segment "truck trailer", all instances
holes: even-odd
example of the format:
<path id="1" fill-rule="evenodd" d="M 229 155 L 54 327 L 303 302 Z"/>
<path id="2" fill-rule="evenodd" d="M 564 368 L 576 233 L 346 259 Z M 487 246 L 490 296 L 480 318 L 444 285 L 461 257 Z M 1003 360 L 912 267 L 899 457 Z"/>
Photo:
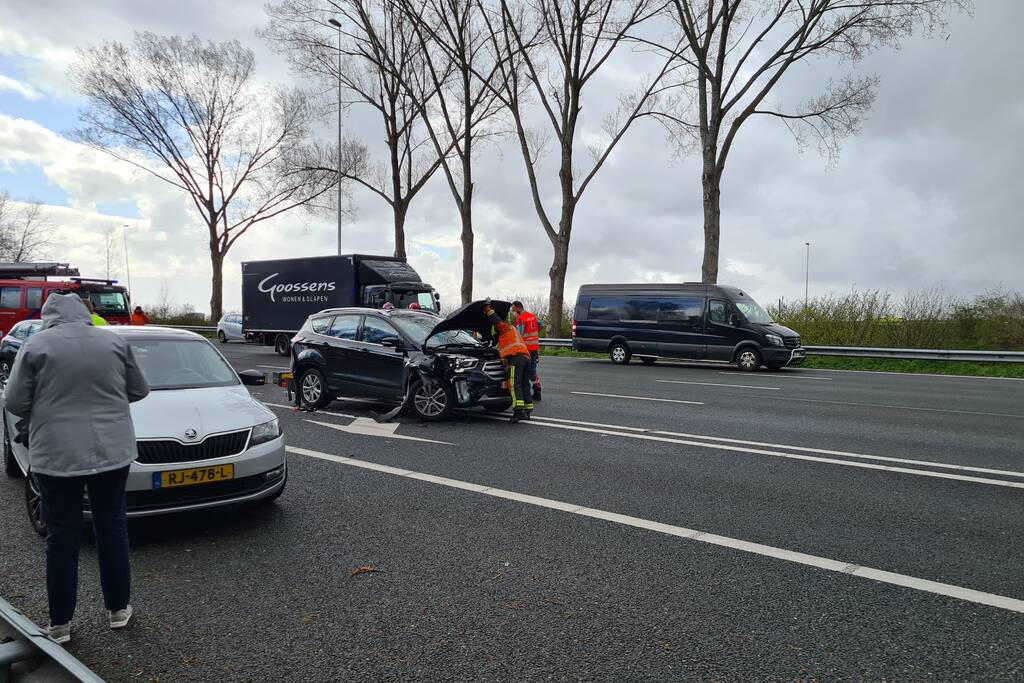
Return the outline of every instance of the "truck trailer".
<path id="1" fill-rule="evenodd" d="M 352 254 L 344 255 L 242 262 L 242 330 L 247 342 L 274 346 L 277 354 L 290 354 L 290 342 L 309 315 L 328 308 L 359 307 L 380 308 L 389 302 L 396 308 L 407 308 L 413 303 L 425 310 L 438 312 L 440 308 L 439 294 L 428 284 L 423 282 L 418 274 L 403 257 Z"/>

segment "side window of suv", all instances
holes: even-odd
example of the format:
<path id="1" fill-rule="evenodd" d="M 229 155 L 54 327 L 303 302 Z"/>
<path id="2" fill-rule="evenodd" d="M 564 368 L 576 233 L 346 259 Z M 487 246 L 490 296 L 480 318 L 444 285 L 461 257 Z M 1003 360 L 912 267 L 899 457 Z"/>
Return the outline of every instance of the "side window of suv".
<path id="1" fill-rule="evenodd" d="M 313 318 L 310 323 L 310 327 L 315 334 L 329 334 L 332 318 L 330 317 Z"/>
<path id="2" fill-rule="evenodd" d="M 709 311 L 708 318 L 710 322 L 726 325 L 729 324 L 730 311 L 726 302 L 718 300 L 711 300 L 709 303 Z"/>
<path id="3" fill-rule="evenodd" d="M 389 323 L 367 315 L 364 320 L 362 337 L 362 341 L 375 344 L 380 344 L 384 338 L 395 338 L 399 337 L 398 333 Z"/>
<path id="4" fill-rule="evenodd" d="M 329 334 L 334 337 L 347 340 L 354 340 L 356 339 L 359 326 L 360 316 L 356 315 L 340 315 L 335 317 Z"/>

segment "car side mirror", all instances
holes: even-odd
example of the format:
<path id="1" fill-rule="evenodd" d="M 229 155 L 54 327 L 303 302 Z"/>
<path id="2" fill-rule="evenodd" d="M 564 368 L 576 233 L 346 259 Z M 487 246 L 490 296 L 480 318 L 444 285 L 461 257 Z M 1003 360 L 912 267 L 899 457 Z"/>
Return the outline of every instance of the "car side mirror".
<path id="1" fill-rule="evenodd" d="M 381 345 L 388 348 L 399 349 L 401 346 L 401 340 L 397 337 L 386 337 L 381 340 Z"/>
<path id="2" fill-rule="evenodd" d="M 260 371 L 253 369 L 249 369 L 238 373 L 243 385 L 252 386 L 266 385 L 266 376 Z"/>

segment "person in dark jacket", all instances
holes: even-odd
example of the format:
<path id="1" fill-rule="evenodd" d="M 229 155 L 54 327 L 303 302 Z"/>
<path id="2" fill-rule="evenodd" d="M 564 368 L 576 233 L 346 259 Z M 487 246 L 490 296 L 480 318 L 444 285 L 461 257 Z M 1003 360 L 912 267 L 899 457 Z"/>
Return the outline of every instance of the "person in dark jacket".
<path id="1" fill-rule="evenodd" d="M 138 455 L 129 404 L 147 397 L 150 390 L 127 341 L 121 335 L 93 327 L 89 310 L 77 294 L 51 294 L 42 309 L 43 329 L 23 343 L 12 369 L 5 393 L 6 410 L 28 423 L 29 467 L 41 493 L 43 518 L 47 525 L 46 562 L 51 637 L 62 644 L 71 640 L 70 624 L 76 606 L 79 545 L 83 522 L 82 501 L 83 489 L 89 493 L 103 593 L 111 628 L 124 628 L 132 616 L 125 491 L 130 464 Z"/>

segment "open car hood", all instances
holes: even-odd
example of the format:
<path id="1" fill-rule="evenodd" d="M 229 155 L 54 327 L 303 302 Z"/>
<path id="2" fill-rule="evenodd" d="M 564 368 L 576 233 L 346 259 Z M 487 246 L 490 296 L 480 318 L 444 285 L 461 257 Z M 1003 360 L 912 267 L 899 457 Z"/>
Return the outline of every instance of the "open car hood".
<path id="1" fill-rule="evenodd" d="M 441 332 L 452 330 L 465 330 L 479 333 L 485 343 L 490 341 L 492 324 L 483 312 L 487 301 L 481 300 L 467 303 L 448 315 L 431 330 L 426 340 Z M 507 319 L 511 306 L 511 302 L 491 300 L 491 305 L 497 315 L 503 320 Z"/>

